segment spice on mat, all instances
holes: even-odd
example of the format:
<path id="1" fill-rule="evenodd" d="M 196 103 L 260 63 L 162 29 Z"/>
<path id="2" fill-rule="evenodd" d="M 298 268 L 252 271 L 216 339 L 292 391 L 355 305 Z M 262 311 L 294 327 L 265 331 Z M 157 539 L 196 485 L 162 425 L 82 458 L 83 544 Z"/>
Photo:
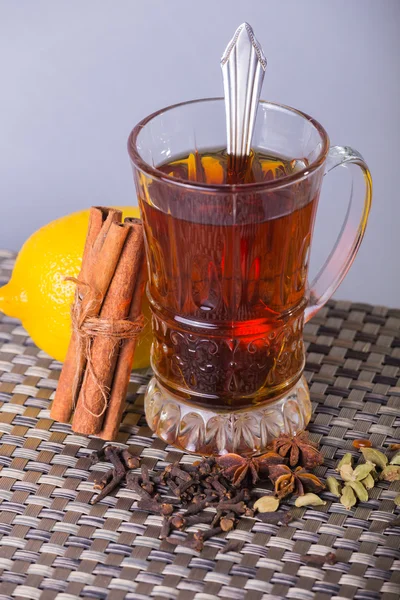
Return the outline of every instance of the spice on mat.
<path id="1" fill-rule="evenodd" d="M 114 473 L 114 468 L 110 469 L 103 475 L 99 478 L 95 478 L 94 481 L 94 489 L 99 490 L 103 490 L 106 485 L 112 480 Z"/>
<path id="2" fill-rule="evenodd" d="M 340 500 L 341 504 L 348 510 L 353 506 L 356 504 L 357 500 L 356 496 L 352 488 L 347 484 L 343 487 L 342 494 Z"/>
<path id="3" fill-rule="evenodd" d="M 359 465 L 354 469 L 353 469 L 351 464 L 346 464 L 341 467 L 340 471 L 340 475 L 343 480 L 347 482 L 361 481 L 367 477 L 374 469 L 374 465 L 371 463 L 364 463 Z"/>
<path id="4" fill-rule="evenodd" d="M 317 506 L 324 505 L 327 503 L 320 498 L 320 497 L 313 493 L 308 493 L 306 494 L 298 497 L 295 502 L 295 506 L 297 507 L 312 506 Z"/>
<path id="5" fill-rule="evenodd" d="M 335 470 L 338 472 L 340 472 L 341 468 L 346 465 L 352 465 L 352 457 L 351 453 L 346 453 L 339 462 Z"/>
<path id="6" fill-rule="evenodd" d="M 355 480 L 353 468 L 351 464 L 345 464 L 340 468 L 339 472 L 341 477 L 343 481 L 347 482 L 348 481 Z"/>
<path id="7" fill-rule="evenodd" d="M 180 545 L 200 552 L 208 539 L 219 534 L 234 531 L 242 517 L 253 517 L 266 524 L 287 526 L 293 518 L 292 511 L 279 509 L 281 499 L 293 494 L 297 497 L 294 503 L 297 508 L 322 506 L 327 503 L 318 495 L 325 487 L 324 483 L 313 473 L 301 466 L 292 469 L 284 462 L 290 459 L 291 445 L 289 454 L 284 448 L 284 457 L 272 450 L 260 456 L 249 458 L 234 454 L 228 454 L 217 458 L 206 457 L 191 464 L 171 463 L 160 472 L 151 472 L 146 464 L 127 450 L 110 445 L 93 454 L 90 461 L 93 465 L 100 460 L 108 460 L 113 466 L 94 481 L 94 488 L 101 491 L 91 503 L 98 502 L 123 483 L 137 495 L 137 509 L 162 516 L 160 538 L 174 545 Z M 386 456 L 377 449 L 362 447 L 361 451 L 367 461 L 353 468 L 352 453 L 345 454 L 337 466 L 341 481 L 337 477 L 328 476 L 325 484 L 331 493 L 340 498 L 341 504 L 349 511 L 358 501 L 367 502 L 368 492 L 379 479 L 397 479 L 400 469 L 400 465 L 389 464 Z M 272 483 L 274 489 L 259 498 L 254 486 L 260 480 Z M 335 559 L 327 557 L 309 557 L 303 560 L 308 564 L 323 564 Z M 236 544 L 226 545 L 220 552 L 229 552 L 231 548 L 242 547 L 244 541 L 232 540 Z M 198 525 L 209 526 L 209 529 L 195 531 L 185 536 L 184 531 Z M 281 438 L 291 437 L 285 435 L 278 439 L 277 448 L 283 448 L 280 444 Z M 302 432 L 303 443 L 309 438 Z M 396 520 L 387 526 L 398 525 Z M 400 496 L 394 501 L 400 503 Z M 299 448 L 299 458 L 303 451 Z"/>
<path id="8" fill-rule="evenodd" d="M 154 491 L 154 484 L 151 482 L 148 468 L 146 464 L 142 463 L 141 468 L 141 477 L 142 481 L 141 486 L 147 493 L 152 494 Z"/>
<path id="9" fill-rule="evenodd" d="M 240 540 L 236 540 L 232 539 L 227 542 L 227 544 L 219 551 L 223 554 L 230 552 L 236 552 L 240 550 L 244 542 Z"/>
<path id="10" fill-rule="evenodd" d="M 229 513 L 225 516 L 222 516 L 219 521 L 222 531 L 227 532 L 233 529 L 235 525 L 235 517 L 233 513 Z"/>
<path id="11" fill-rule="evenodd" d="M 374 465 L 373 465 L 369 463 L 359 464 L 353 471 L 354 480 L 357 481 L 361 481 L 371 473 L 374 469 Z"/>
<path id="12" fill-rule="evenodd" d="M 340 497 L 341 493 L 341 486 L 339 482 L 335 477 L 331 476 L 328 476 L 326 480 L 326 485 L 329 491 L 334 495 L 338 497 Z"/>
<path id="13" fill-rule="evenodd" d="M 263 496 L 257 500 L 254 504 L 254 509 L 256 509 L 259 513 L 274 512 L 278 509 L 280 504 L 279 499 L 272 496 Z"/>
<path id="14" fill-rule="evenodd" d="M 375 485 L 375 480 L 371 473 L 369 473 L 366 478 L 362 479 L 361 482 L 365 487 L 368 490 L 373 489 L 373 488 Z"/>
<path id="15" fill-rule="evenodd" d="M 194 533 L 194 538 L 204 544 L 204 541 L 222 533 L 223 529 L 219 526 L 203 531 L 198 531 Z"/>
<path id="16" fill-rule="evenodd" d="M 292 512 L 287 510 L 288 511 L 281 511 L 265 513 L 257 513 L 257 518 L 263 522 L 269 524 L 283 524 L 281 525 L 286 526 L 293 520 L 293 516 Z"/>
<path id="17" fill-rule="evenodd" d="M 253 485 L 257 482 L 261 473 L 264 474 L 268 473 L 270 465 L 282 463 L 282 457 L 274 452 L 269 452 L 258 457 L 248 458 L 235 454 L 227 454 L 217 458 L 218 465 L 223 469 L 223 473 L 228 479 L 232 481 L 233 485 L 237 488 L 250 474 Z"/>
<path id="18" fill-rule="evenodd" d="M 293 467 L 299 464 L 305 468 L 311 469 L 323 464 L 323 456 L 319 451 L 317 445 L 309 439 L 309 435 L 307 431 L 303 431 L 295 435 L 283 434 L 274 440 L 271 445 L 272 450 L 278 453 L 283 457 L 288 458 L 290 466 Z"/>
<path id="19" fill-rule="evenodd" d="M 388 457 L 378 450 L 374 448 L 361 448 L 361 451 L 366 461 L 371 463 L 383 469 L 388 463 Z"/>
<path id="20" fill-rule="evenodd" d="M 117 447 L 109 445 L 104 450 L 104 457 L 112 463 L 113 469 L 108 471 L 105 476 L 97 483 L 94 485 L 100 485 L 101 492 L 90 503 L 95 504 L 104 498 L 120 485 L 126 476 L 127 470 L 122 458 L 122 451 Z"/>
<path id="21" fill-rule="evenodd" d="M 359 448 L 366 462 L 358 465 L 353 469 L 351 453 L 346 453 L 337 465 L 336 469 L 345 485 L 342 489 L 340 499 L 341 504 L 348 510 L 357 503 L 357 499 L 363 502 L 367 502 L 369 497 L 368 491 L 374 488 L 376 482 L 380 480 L 385 480 L 390 482 L 400 480 L 400 463 L 400 453 L 394 455 L 389 463 L 388 457 L 381 451 L 368 445 L 360 444 Z M 327 477 L 327 487 L 334 493 L 339 484 L 333 477 Z M 396 447 L 395 444 L 389 448 Z"/>
<path id="22" fill-rule="evenodd" d="M 149 498 L 143 498 L 139 500 L 137 504 L 138 508 L 146 511 L 152 513 L 160 514 L 164 516 L 170 516 L 173 512 L 173 505 L 169 503 L 164 503 L 166 502 L 161 503 L 156 497 L 148 499 Z"/>
<path id="23" fill-rule="evenodd" d="M 332 552 L 328 552 L 325 556 L 315 555 L 301 555 L 300 560 L 309 566 L 321 566 L 325 564 L 332 565 L 336 564 L 337 561 L 336 554 Z"/>
<path id="24" fill-rule="evenodd" d="M 346 483 L 346 486 L 348 486 L 352 488 L 358 498 L 361 502 L 367 502 L 368 500 L 368 493 L 364 485 L 359 481 L 350 481 Z"/>
<path id="25" fill-rule="evenodd" d="M 121 457 L 127 469 L 133 469 L 138 468 L 140 464 L 140 460 L 138 457 L 131 454 L 128 449 L 123 449 L 121 453 Z"/>
<path id="26" fill-rule="evenodd" d="M 354 448 L 359 449 L 363 447 L 372 447 L 372 444 L 370 440 L 366 439 L 355 439 L 354 441 L 353 439 L 352 445 Z"/>
<path id="27" fill-rule="evenodd" d="M 391 465 L 400 465 L 400 452 L 397 452 L 393 457 L 390 462 Z"/>
<path id="28" fill-rule="evenodd" d="M 394 502 L 396 506 L 400 506 L 400 494 L 396 496 L 394 500 Z"/>
<path id="29" fill-rule="evenodd" d="M 307 492 L 320 492 L 325 488 L 324 484 L 313 474 L 308 472 L 301 467 L 297 467 L 293 472 L 287 465 L 271 465 L 269 472 L 269 477 L 274 484 L 276 494 L 278 498 L 283 498 L 293 493 L 300 496 Z"/>
<path id="30" fill-rule="evenodd" d="M 400 466 L 389 464 L 382 471 L 380 475 L 380 479 L 385 480 L 391 482 L 400 480 Z"/>

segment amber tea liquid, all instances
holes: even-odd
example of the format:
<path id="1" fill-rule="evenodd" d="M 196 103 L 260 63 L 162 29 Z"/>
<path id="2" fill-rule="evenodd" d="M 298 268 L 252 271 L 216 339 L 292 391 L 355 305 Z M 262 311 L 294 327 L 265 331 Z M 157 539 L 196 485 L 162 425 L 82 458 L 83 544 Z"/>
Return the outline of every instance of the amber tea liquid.
<path id="1" fill-rule="evenodd" d="M 307 179 L 271 192 L 247 189 L 236 194 L 227 193 L 225 204 L 211 190 L 205 192 L 204 188 L 187 196 L 184 188 L 153 181 L 148 187 L 147 197 L 140 198 L 145 231 L 150 273 L 148 290 L 153 310 L 153 331 L 152 366 L 163 385 L 184 399 L 215 408 L 240 408 L 275 398 L 293 386 L 301 375 L 304 364 L 302 334 L 309 252 L 317 198 L 312 196 Z M 242 172 L 235 172 L 225 152 L 220 149 L 178 157 L 158 167 L 166 175 L 200 184 L 255 183 L 287 178 L 307 166 L 306 161 L 289 159 L 254 151 Z"/>

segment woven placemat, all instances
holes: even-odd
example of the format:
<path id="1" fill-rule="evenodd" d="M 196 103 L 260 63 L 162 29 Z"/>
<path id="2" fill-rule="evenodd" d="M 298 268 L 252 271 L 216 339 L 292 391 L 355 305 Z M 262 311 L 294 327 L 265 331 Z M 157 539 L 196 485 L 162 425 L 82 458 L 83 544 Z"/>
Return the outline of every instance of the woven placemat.
<path id="1" fill-rule="evenodd" d="M 48 411 L 62 366 L 35 346 L 17 320 L 3 316 L 0 322 L 0 599 L 67 600 L 83 598 L 144 600 L 150 598 L 195 600 L 232 599 L 318 599 L 397 600 L 400 595 L 400 528 L 388 526 L 396 511 L 393 500 L 400 490 L 400 483 L 379 482 L 368 501 L 348 511 L 331 495 L 325 492 L 326 505 L 312 509 L 295 509 L 295 520 L 286 527 L 266 524 L 249 518 L 242 518 L 238 528 L 222 537 L 209 539 L 202 554 L 158 539 L 162 518 L 137 510 L 134 492 L 124 488 L 92 507 L 94 473 L 108 468 L 104 462 L 91 467 L 88 456 L 104 442 L 72 433 L 69 426 L 51 421 Z M 347 450 L 358 456 L 351 443 L 354 438 L 369 438 L 377 448 L 400 440 L 400 310 L 332 300 L 306 328 L 305 339 L 308 349 L 306 373 L 310 386 L 313 405 L 312 438 L 321 444 L 326 463 L 316 473 L 326 476 Z M 149 373 L 132 373 L 128 406 L 117 442 L 137 450 L 149 467 L 163 468 L 169 461 L 192 459 L 152 436 L 143 416 L 143 394 Z M 301 558 L 305 553 L 323 555 L 333 549 L 339 561 L 333 566 L 308 567 Z M 0 251 L 0 284 L 6 283 L 13 265 L 13 254 Z M 241 552 L 220 553 L 228 538 L 242 541 Z"/>

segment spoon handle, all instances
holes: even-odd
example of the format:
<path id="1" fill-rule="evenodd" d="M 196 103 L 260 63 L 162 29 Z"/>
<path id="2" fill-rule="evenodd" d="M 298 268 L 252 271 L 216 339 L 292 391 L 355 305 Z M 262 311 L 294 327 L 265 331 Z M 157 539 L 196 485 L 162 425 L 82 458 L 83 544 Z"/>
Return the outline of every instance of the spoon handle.
<path id="1" fill-rule="evenodd" d="M 247 22 L 239 26 L 221 58 L 221 66 L 223 75 L 225 103 L 227 138 L 227 154 L 240 159 L 249 156 L 259 100 L 267 62 L 260 45 L 255 36 L 251 27 Z"/>

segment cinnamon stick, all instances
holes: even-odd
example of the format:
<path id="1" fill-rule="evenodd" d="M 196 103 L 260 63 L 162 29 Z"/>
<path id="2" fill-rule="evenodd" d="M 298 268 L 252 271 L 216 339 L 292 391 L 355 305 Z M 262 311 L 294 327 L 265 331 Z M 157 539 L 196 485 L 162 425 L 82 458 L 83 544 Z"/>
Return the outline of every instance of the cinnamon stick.
<path id="1" fill-rule="evenodd" d="M 137 343 L 137 338 L 132 338 L 124 341 L 119 353 L 115 369 L 113 382 L 107 409 L 105 413 L 102 429 L 98 432 L 98 436 L 105 440 L 112 440 L 116 439 L 125 405 L 126 395 L 136 347 Z M 129 314 L 129 319 L 134 322 L 141 313 L 141 309 L 142 299 L 147 278 L 147 267 L 145 257 L 144 248 L 142 248 L 140 269 L 136 280 L 134 292 Z"/>
<path id="2" fill-rule="evenodd" d="M 81 388 L 71 428 L 78 433 L 93 434 L 100 432 L 108 404 L 108 398 L 118 356 L 119 344 L 123 335 L 124 321 L 129 314 L 140 264 L 142 260 L 143 244 L 143 228 L 140 219 L 129 219 L 121 226 L 126 229 L 127 237 L 100 312 L 100 320 L 97 325 L 99 335 L 94 338 L 91 347 L 91 355 Z"/>
<path id="3" fill-rule="evenodd" d="M 83 375 L 86 361 L 81 346 L 79 336 L 73 331 L 64 363 L 50 414 L 52 419 L 62 422 L 69 422 L 76 399 L 76 393 Z M 89 283 L 92 272 L 96 254 L 100 251 L 111 225 L 121 221 L 122 211 L 103 207 L 92 207 L 90 211 L 88 231 L 84 249 L 81 268 L 78 279 Z M 75 301 L 79 299 L 81 292 L 77 287 L 75 294 Z"/>

